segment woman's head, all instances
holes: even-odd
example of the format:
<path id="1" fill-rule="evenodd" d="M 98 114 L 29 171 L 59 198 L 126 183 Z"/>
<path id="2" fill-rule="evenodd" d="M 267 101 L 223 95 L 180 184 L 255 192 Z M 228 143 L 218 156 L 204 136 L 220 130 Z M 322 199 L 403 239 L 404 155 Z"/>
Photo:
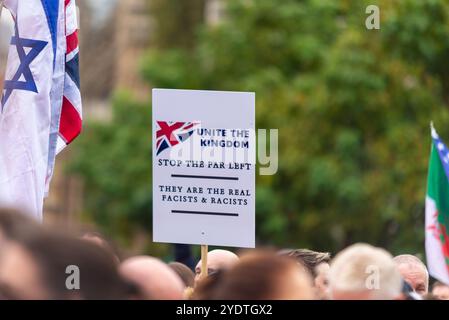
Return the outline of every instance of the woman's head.
<path id="1" fill-rule="evenodd" d="M 207 281 L 197 288 L 196 297 L 204 299 L 231 300 L 280 300 L 313 299 L 314 295 L 311 278 L 305 269 L 301 267 L 293 260 L 287 257 L 283 257 L 270 252 L 254 252 L 242 257 L 240 261 L 234 267 L 227 271 L 223 271 Z"/>

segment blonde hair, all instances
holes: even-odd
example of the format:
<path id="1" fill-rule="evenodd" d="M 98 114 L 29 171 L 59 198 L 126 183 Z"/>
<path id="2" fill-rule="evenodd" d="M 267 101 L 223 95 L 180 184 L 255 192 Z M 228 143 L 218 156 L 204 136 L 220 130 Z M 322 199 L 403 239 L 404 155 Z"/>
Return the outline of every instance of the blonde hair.
<path id="1" fill-rule="evenodd" d="M 398 297 L 401 291 L 402 281 L 399 271 L 397 269 L 392 255 L 383 249 L 374 247 L 367 244 L 356 244 L 347 248 L 338 254 L 332 262 L 329 274 L 329 281 L 331 292 L 337 291 L 356 294 L 359 293 L 369 293 L 372 299 L 382 299 L 386 300 Z"/>

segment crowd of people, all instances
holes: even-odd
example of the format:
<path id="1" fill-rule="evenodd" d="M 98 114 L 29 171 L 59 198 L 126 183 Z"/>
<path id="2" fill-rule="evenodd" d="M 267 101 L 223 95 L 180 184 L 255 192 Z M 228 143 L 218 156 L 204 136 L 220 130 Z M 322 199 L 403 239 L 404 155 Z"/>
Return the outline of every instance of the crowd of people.
<path id="1" fill-rule="evenodd" d="M 194 270 L 179 262 L 167 263 L 155 257 L 143 256 L 121 257 L 110 243 L 98 233 L 90 231 L 75 235 L 48 228 L 14 210 L 0 209 L 0 298 L 18 300 L 27 299 L 84 299 L 107 300 L 111 299 L 156 300 L 370 300 L 410 300 L 433 299 L 449 300 L 449 286 L 435 281 L 429 290 L 429 275 L 425 264 L 416 256 L 405 254 L 394 257 L 384 249 L 365 244 L 355 244 L 341 251 L 333 257 L 329 254 L 305 249 L 285 249 L 281 250 L 265 249 L 246 250 L 237 254 L 226 250 L 211 250 L 207 256 L 207 273 L 200 260 Z"/>

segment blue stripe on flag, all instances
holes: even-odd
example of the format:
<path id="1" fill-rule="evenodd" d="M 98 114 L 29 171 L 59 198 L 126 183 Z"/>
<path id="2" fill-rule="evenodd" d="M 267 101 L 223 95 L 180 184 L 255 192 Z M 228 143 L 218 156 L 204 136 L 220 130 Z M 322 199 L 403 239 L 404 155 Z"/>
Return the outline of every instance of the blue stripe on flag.
<path id="1" fill-rule="evenodd" d="M 77 88 L 80 89 L 80 84 L 79 65 L 79 54 L 77 54 L 73 59 L 66 63 L 66 71 L 67 73 L 75 84 L 76 84 Z"/>
<path id="2" fill-rule="evenodd" d="M 53 49 L 54 57 L 54 63 L 56 58 L 57 42 L 57 29 L 58 25 L 59 7 L 59 1 L 61 0 L 41 0 L 42 5 L 44 9 L 47 19 L 47 21 L 49 28 L 52 40 Z"/>
<path id="3" fill-rule="evenodd" d="M 40 0 L 43 6 L 46 14 L 50 32 L 53 43 L 54 59 L 53 63 L 54 67 L 52 88 L 50 93 L 51 103 L 51 115 L 50 132 L 48 152 L 48 159 L 46 187 L 46 196 L 48 193 L 49 187 L 54 168 L 56 154 L 57 142 L 59 131 L 59 126 L 61 114 L 63 99 L 64 88 L 66 47 L 65 40 L 65 27 L 61 22 L 64 18 L 64 0 Z"/>
<path id="4" fill-rule="evenodd" d="M 439 136 L 437 137 L 433 137 L 433 144 L 437 151 L 442 165 L 446 174 L 446 176 L 449 180 L 449 150 Z"/>

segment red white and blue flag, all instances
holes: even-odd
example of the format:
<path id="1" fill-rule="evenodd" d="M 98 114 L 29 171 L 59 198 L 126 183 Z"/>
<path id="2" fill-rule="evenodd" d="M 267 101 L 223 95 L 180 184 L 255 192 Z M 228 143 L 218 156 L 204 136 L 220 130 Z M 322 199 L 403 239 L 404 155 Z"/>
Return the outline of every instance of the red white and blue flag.
<path id="1" fill-rule="evenodd" d="M 193 122 L 177 122 L 157 121 L 158 129 L 156 133 L 156 155 L 158 155 L 162 152 L 167 149 L 175 146 L 189 139 L 193 134 L 195 129 L 198 127 L 199 123 Z"/>
<path id="2" fill-rule="evenodd" d="M 81 132 L 81 99 L 79 81 L 77 22 L 75 0 L 5 0 L 4 4 L 11 14 L 15 23 L 15 33 L 11 40 L 0 111 L 0 206 L 13 206 L 24 210 L 38 219 L 42 218 L 43 199 L 46 195 L 53 172 L 56 155 Z"/>
<path id="3" fill-rule="evenodd" d="M 67 47 L 65 69 L 64 94 L 59 128 L 57 148 L 57 154 L 61 151 L 77 137 L 81 133 L 82 125 L 82 108 L 80 88 L 79 61 L 79 51 L 78 26 L 75 0 L 65 0 L 66 30 L 66 39 Z"/>

